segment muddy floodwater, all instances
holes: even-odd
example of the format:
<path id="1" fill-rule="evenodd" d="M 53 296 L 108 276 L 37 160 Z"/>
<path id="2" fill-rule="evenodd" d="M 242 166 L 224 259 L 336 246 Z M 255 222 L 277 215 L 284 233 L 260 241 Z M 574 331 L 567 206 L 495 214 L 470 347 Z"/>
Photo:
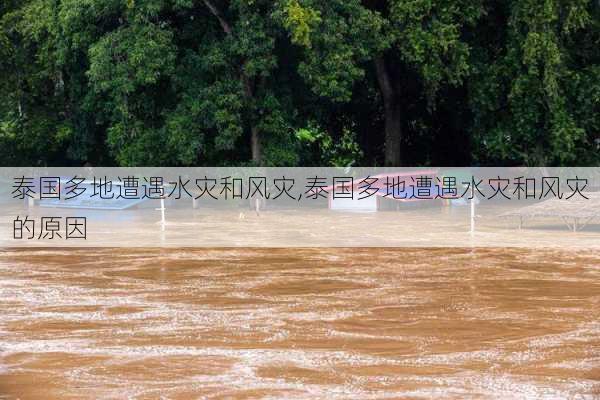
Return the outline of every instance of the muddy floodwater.
<path id="1" fill-rule="evenodd" d="M 253 399 L 263 398 L 312 399 L 600 399 L 600 253 L 596 250 L 556 251 L 537 249 L 407 249 L 400 249 L 146 250 L 142 249 L 0 250 L 0 399 Z"/>

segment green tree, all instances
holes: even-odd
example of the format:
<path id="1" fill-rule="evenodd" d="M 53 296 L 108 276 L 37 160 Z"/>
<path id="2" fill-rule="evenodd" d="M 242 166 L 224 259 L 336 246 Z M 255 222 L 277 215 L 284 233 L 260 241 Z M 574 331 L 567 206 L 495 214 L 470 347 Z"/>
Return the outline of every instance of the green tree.
<path id="1" fill-rule="evenodd" d="M 421 81 L 430 106 L 434 105 L 434 97 L 441 85 L 446 84 L 459 85 L 470 72 L 469 64 L 470 46 L 463 39 L 463 31 L 476 23 L 483 11 L 482 2 L 474 0 L 449 1 L 411 0 L 365 1 L 353 0 L 336 0 L 324 2 L 308 0 L 287 0 L 284 26 L 289 28 L 293 42 L 305 48 L 306 59 L 300 66 L 300 73 L 313 87 L 316 93 L 346 102 L 351 95 L 354 82 L 365 77 L 365 69 L 369 64 L 373 67 L 383 105 L 385 138 L 385 165 L 402 165 L 402 145 L 407 125 L 405 116 L 407 99 L 411 94 L 406 89 L 415 78 Z"/>
<path id="2" fill-rule="evenodd" d="M 600 160 L 600 2 L 593 0 L 327 0 L 6 0 L 0 3 L 0 153 L 4 165 L 64 165 L 89 163 L 107 165 L 355 165 L 366 160 L 372 164 L 394 165 L 471 162 L 471 154 L 479 164 L 597 165 Z"/>
<path id="3" fill-rule="evenodd" d="M 0 86 L 3 94 L 0 98 L 0 152 L 6 165 L 47 165 L 63 158 L 73 128 L 65 121 L 63 104 L 65 99 L 64 82 L 60 71 L 56 66 L 55 52 L 56 32 L 50 22 L 55 17 L 41 1 L 27 1 L 23 2 L 7 1 L 0 5 Z"/>
<path id="4" fill-rule="evenodd" d="M 478 29 L 474 67 L 475 72 L 470 87 L 470 101 L 474 116 L 472 131 L 477 144 L 476 156 L 481 162 L 510 163 L 541 165 L 597 164 L 600 160 L 598 143 L 600 125 L 600 3 L 588 0 L 546 0 L 542 1 L 525 0 L 505 2 L 489 2 L 487 9 L 487 16 Z"/>

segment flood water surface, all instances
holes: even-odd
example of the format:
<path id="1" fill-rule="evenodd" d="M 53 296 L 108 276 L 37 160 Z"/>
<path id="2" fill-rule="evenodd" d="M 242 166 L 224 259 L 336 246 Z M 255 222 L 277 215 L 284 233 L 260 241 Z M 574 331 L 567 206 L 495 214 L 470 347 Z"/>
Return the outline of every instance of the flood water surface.
<path id="1" fill-rule="evenodd" d="M 563 251 L 515 249 L 376 249 L 146 250 L 140 249 L 6 250 L 0 251 L 0 399 L 238 399 L 261 398 L 311 399 L 463 398 L 484 399 L 600 399 L 600 254 L 596 251 Z"/>

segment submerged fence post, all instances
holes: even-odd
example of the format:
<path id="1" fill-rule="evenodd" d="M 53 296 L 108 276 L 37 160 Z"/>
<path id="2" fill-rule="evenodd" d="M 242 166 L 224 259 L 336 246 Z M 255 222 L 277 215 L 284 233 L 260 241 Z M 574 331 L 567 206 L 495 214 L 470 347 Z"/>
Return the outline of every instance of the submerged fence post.
<path id="1" fill-rule="evenodd" d="M 475 204 L 476 202 L 474 192 L 472 195 L 470 203 L 470 231 L 471 235 L 474 235 L 475 231 Z M 472 193 L 473 191 L 473 189 L 472 188 Z"/>
<path id="2" fill-rule="evenodd" d="M 161 205 L 159 209 L 156 209 L 161 211 L 161 222 L 160 220 L 161 227 L 161 231 L 164 232 L 165 230 L 166 223 L 165 212 L 165 202 L 164 197 L 161 197 L 160 201 L 161 203 Z"/>

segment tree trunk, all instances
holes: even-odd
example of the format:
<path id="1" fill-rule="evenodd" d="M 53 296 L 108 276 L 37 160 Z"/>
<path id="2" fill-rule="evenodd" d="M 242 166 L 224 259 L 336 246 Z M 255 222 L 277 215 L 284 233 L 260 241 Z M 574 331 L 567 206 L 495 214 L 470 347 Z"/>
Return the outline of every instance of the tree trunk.
<path id="1" fill-rule="evenodd" d="M 258 166 L 260 166 L 262 162 L 262 151 L 260 133 L 259 129 L 255 126 L 251 126 L 251 145 L 252 161 Z"/>
<path id="2" fill-rule="evenodd" d="M 251 150 L 252 160 L 255 165 L 260 166 L 262 161 L 261 135 L 260 131 L 253 120 L 250 122 L 251 140 Z M 247 75 L 243 71 L 243 67 L 240 73 L 244 88 L 244 93 L 247 99 L 250 103 L 254 103 L 254 93 L 255 85 Z M 251 116 L 251 120 L 252 118 L 255 116 Z"/>
<path id="3" fill-rule="evenodd" d="M 261 165 L 262 161 L 261 133 L 255 123 L 251 121 L 250 125 L 251 137 L 251 147 L 252 161 L 257 165 Z M 254 82 L 244 73 L 245 60 L 240 67 L 239 76 L 244 89 L 245 96 L 250 103 L 254 103 Z M 233 31 L 231 27 L 218 8 L 209 0 L 204 0 L 204 3 L 210 11 L 217 19 L 223 30 L 226 35 L 231 36 Z"/>
<path id="4" fill-rule="evenodd" d="M 387 166 L 398 167 L 402 165 L 401 145 L 402 135 L 402 121 L 401 106 L 397 99 L 389 102 L 385 106 L 385 165 Z"/>
<path id="5" fill-rule="evenodd" d="M 376 74 L 383 100 L 385 117 L 385 166 L 398 167 L 402 165 L 401 149 L 402 145 L 402 109 L 398 91 L 394 87 L 390 74 L 384 60 L 383 56 L 380 56 L 375 59 Z"/>

